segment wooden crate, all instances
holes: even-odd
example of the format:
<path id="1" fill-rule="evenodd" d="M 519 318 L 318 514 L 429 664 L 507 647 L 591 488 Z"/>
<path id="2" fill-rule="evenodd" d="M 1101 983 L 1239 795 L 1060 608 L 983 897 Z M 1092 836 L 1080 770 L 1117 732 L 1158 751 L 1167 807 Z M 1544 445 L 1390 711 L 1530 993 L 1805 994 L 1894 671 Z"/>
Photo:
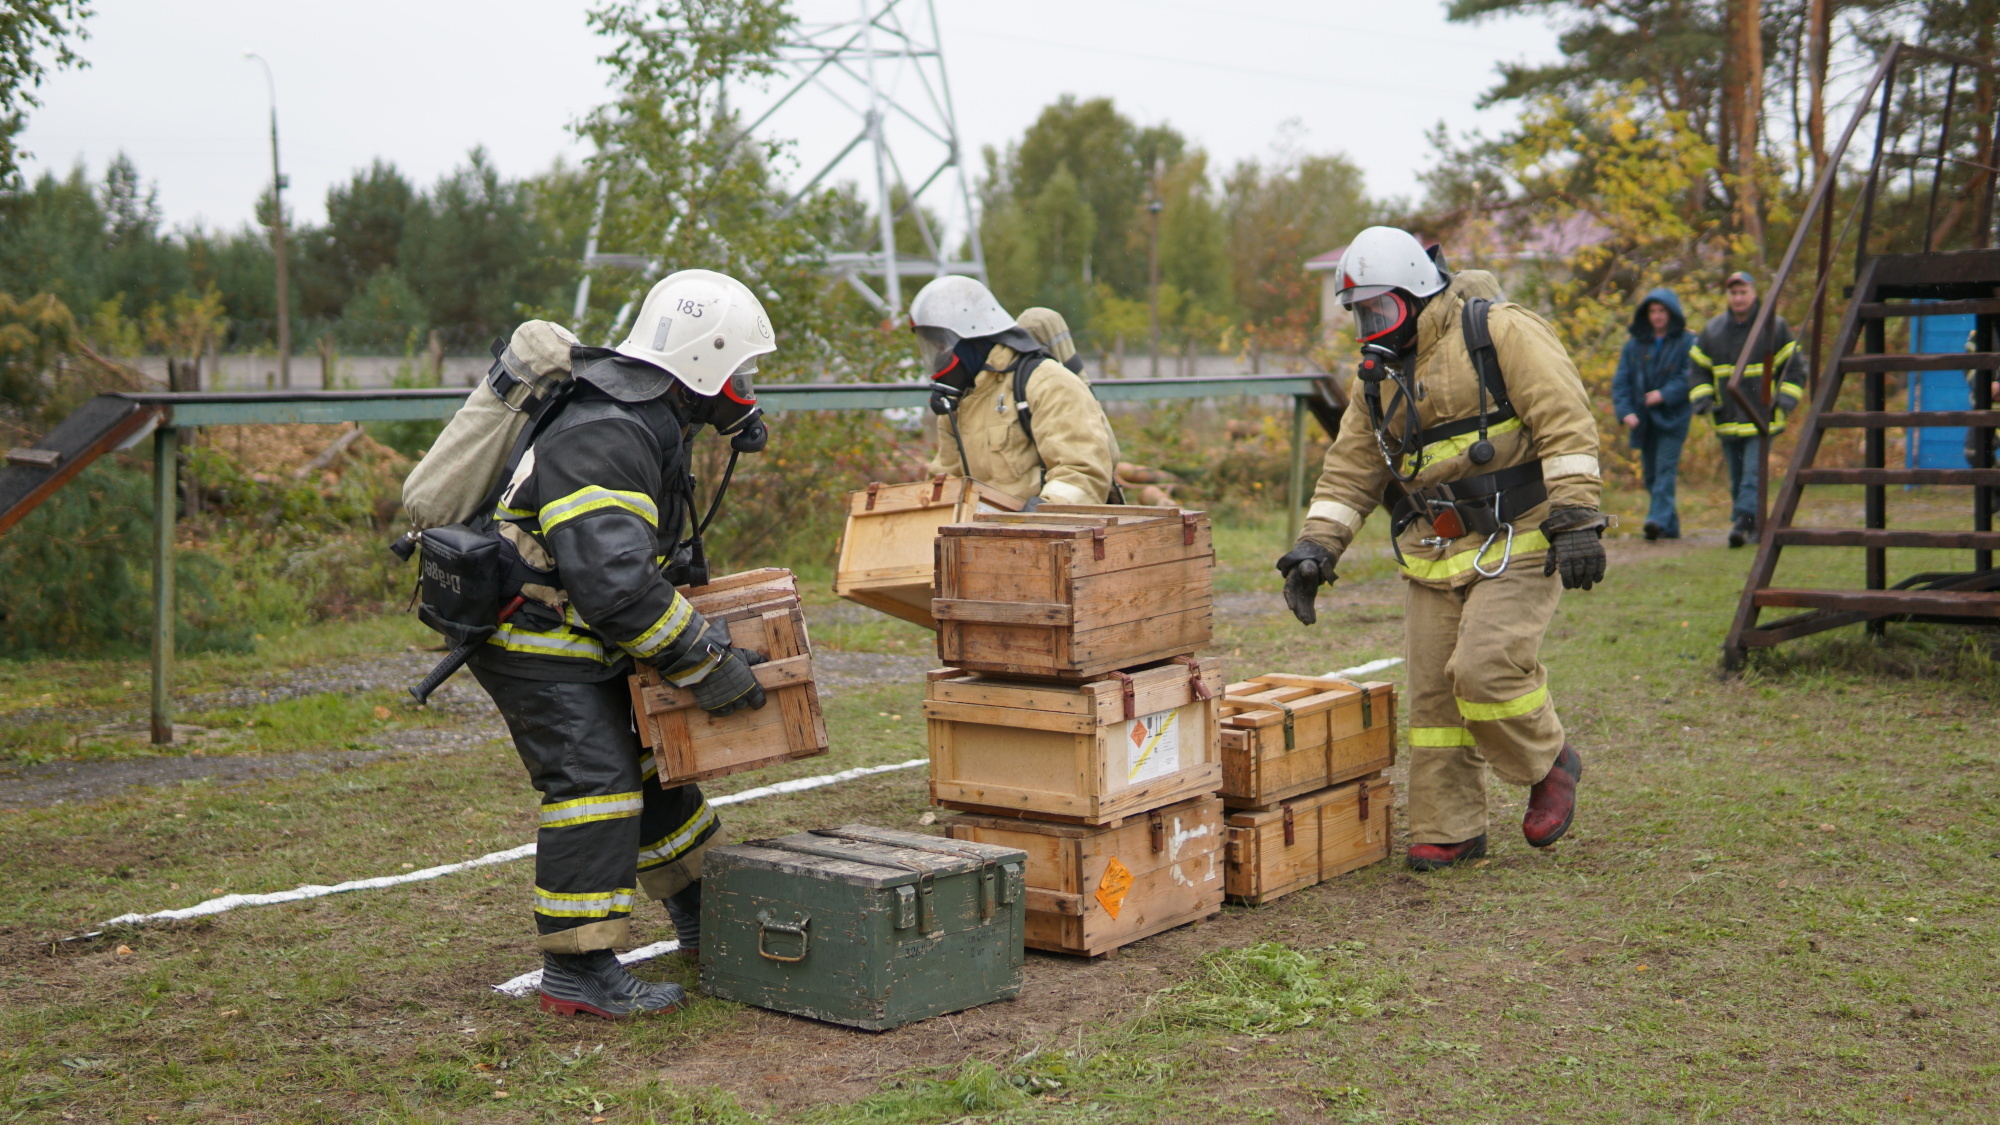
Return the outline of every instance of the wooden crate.
<path id="1" fill-rule="evenodd" d="M 1027 854 L 1026 943 L 1030 948 L 1092 956 L 1104 954 L 1140 939 L 1219 912 L 1225 890 L 1222 856 L 1224 830 L 1222 802 L 1215 797 L 1199 797 L 1095 827 L 962 813 L 945 817 L 946 833 L 954 839 L 1019 849 Z"/>
<path id="2" fill-rule="evenodd" d="M 1227 817 L 1226 889 L 1231 900 L 1256 906 L 1387 857 L 1392 834 L 1393 786 L 1387 777 L 1377 775 L 1330 787 L 1286 801 L 1271 809 L 1260 811 L 1231 811 Z"/>
<path id="3" fill-rule="evenodd" d="M 838 548 L 834 590 L 837 596 L 935 630 L 937 624 L 930 611 L 935 592 L 935 540 L 940 526 L 976 519 L 981 513 L 1016 512 L 1024 501 L 970 478 L 938 476 L 928 481 L 889 485 L 871 483 L 866 490 L 849 493 L 847 522 Z"/>
<path id="4" fill-rule="evenodd" d="M 1222 795 L 1231 808 L 1269 808 L 1279 801 L 1384 769 L 1394 764 L 1396 748 L 1396 703 L 1394 685 L 1380 682 L 1356 683 L 1330 676 L 1316 677 L 1276 673 L 1229 685 L 1220 712 L 1223 773 Z"/>
<path id="5" fill-rule="evenodd" d="M 1079 680 L 1196 651 L 1212 639 L 1213 548 L 1206 514 L 1173 508 L 1044 505 L 1033 513 L 995 514 L 941 528 L 937 544 L 938 595 L 931 613 L 939 621 L 938 650 L 941 662 L 954 668 L 1003 675 Z"/>
<path id="6" fill-rule="evenodd" d="M 1215 717 L 1222 681 L 1217 658 L 1189 659 L 1075 684 L 1011 680 L 947 670 L 932 673 L 924 706 L 929 728 L 932 797 L 939 804 L 956 809 L 1098 825 L 1216 790 L 1221 774 Z"/>
<path id="7" fill-rule="evenodd" d="M 718 578 L 703 587 L 684 587 L 680 591 L 707 620 L 727 622 L 734 645 L 764 653 L 768 660 L 752 669 L 768 695 L 765 707 L 715 718 L 695 706 L 693 693 L 667 684 L 654 668 L 642 664 L 630 682 L 641 743 L 654 751 L 661 785 L 670 787 L 826 753 L 829 741 L 812 671 L 809 639 L 792 572 L 778 568 L 767 568 Z"/>

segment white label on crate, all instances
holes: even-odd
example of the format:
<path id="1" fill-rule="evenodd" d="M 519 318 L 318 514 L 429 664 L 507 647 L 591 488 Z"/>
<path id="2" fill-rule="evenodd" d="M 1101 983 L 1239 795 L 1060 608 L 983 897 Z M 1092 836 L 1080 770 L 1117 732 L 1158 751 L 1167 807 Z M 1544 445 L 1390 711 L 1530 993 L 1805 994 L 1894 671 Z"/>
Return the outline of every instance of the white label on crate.
<path id="1" fill-rule="evenodd" d="M 1130 720 L 1127 724 L 1130 745 L 1128 782 L 1136 783 L 1164 776 L 1178 771 L 1181 767 L 1180 753 L 1181 747 L 1177 710 L 1166 710 Z"/>

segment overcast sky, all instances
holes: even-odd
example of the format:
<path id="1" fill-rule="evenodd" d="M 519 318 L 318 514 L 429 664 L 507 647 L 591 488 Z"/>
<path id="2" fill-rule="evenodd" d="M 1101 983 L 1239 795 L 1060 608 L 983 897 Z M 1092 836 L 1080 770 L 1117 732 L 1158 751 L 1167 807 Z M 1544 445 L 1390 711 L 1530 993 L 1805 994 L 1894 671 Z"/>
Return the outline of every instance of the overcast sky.
<path id="1" fill-rule="evenodd" d="M 119 149 L 132 155 L 171 224 L 240 225 L 270 174 L 264 74 L 243 52 L 263 54 L 275 74 L 283 159 L 297 220 L 319 222 L 327 187 L 380 156 L 420 182 L 432 181 L 483 144 L 504 174 L 525 175 L 585 154 L 567 127 L 607 94 L 602 42 L 587 29 L 582 0 L 349 0 L 328 6 L 255 0 L 98 0 L 81 52 L 92 65 L 51 79 L 23 139 L 31 174 L 83 161 L 94 177 Z M 1454 130 L 1503 128 L 1513 112 L 1474 110 L 1499 61 L 1553 59 L 1555 30 L 1534 20 L 1511 20 L 1471 27 L 1445 23 L 1439 0 L 1007 0 L 935 0 L 951 92 L 974 171 L 979 148 L 1015 140 L 1043 106 L 1061 94 L 1108 96 L 1141 124 L 1170 123 L 1210 153 L 1219 169 L 1243 158 L 1268 156 L 1282 134 L 1303 152 L 1344 151 L 1363 166 L 1375 195 L 1414 195 L 1414 176 L 1429 160 L 1424 133 L 1441 120 Z M 772 124 L 798 142 L 798 163 L 810 173 L 848 141 L 859 123 L 828 96 L 804 96 Z M 863 0 L 797 0 L 802 18 L 853 19 Z M 907 158 L 904 173 L 915 180 L 928 173 L 919 154 Z M 853 163 L 833 178 L 872 176 L 872 164 Z"/>

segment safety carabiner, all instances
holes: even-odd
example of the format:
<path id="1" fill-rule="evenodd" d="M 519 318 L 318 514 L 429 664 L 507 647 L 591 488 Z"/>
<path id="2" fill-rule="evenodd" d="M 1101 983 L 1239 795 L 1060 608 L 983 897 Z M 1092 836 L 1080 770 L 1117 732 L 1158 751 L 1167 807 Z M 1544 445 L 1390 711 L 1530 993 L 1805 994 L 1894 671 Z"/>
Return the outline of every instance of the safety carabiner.
<path id="1" fill-rule="evenodd" d="M 1471 564 L 1476 573 L 1485 578 L 1498 578 L 1506 572 L 1511 561 L 1511 553 L 1514 541 L 1514 525 L 1506 522 L 1503 526 L 1507 536 L 1502 558 L 1497 569 L 1489 572 L 1479 564 L 1484 553 L 1500 535 L 1499 529 L 1493 532 L 1475 554 Z"/>

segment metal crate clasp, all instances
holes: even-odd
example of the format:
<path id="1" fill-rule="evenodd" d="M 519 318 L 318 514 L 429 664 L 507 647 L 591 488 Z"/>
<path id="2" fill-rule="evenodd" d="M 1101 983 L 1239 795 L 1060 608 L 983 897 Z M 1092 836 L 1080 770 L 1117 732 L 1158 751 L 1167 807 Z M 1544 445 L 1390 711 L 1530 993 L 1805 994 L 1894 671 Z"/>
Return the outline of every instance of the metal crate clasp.
<path id="1" fill-rule="evenodd" d="M 809 951 L 810 941 L 809 929 L 810 917 L 803 913 L 795 913 L 793 922 L 779 922 L 770 910 L 763 910 L 757 914 L 758 932 L 758 952 L 761 957 L 785 963 L 796 963 L 804 960 Z M 798 954 L 792 955 L 772 952 L 767 946 L 767 938 L 770 932 L 793 936 L 798 939 Z"/>

